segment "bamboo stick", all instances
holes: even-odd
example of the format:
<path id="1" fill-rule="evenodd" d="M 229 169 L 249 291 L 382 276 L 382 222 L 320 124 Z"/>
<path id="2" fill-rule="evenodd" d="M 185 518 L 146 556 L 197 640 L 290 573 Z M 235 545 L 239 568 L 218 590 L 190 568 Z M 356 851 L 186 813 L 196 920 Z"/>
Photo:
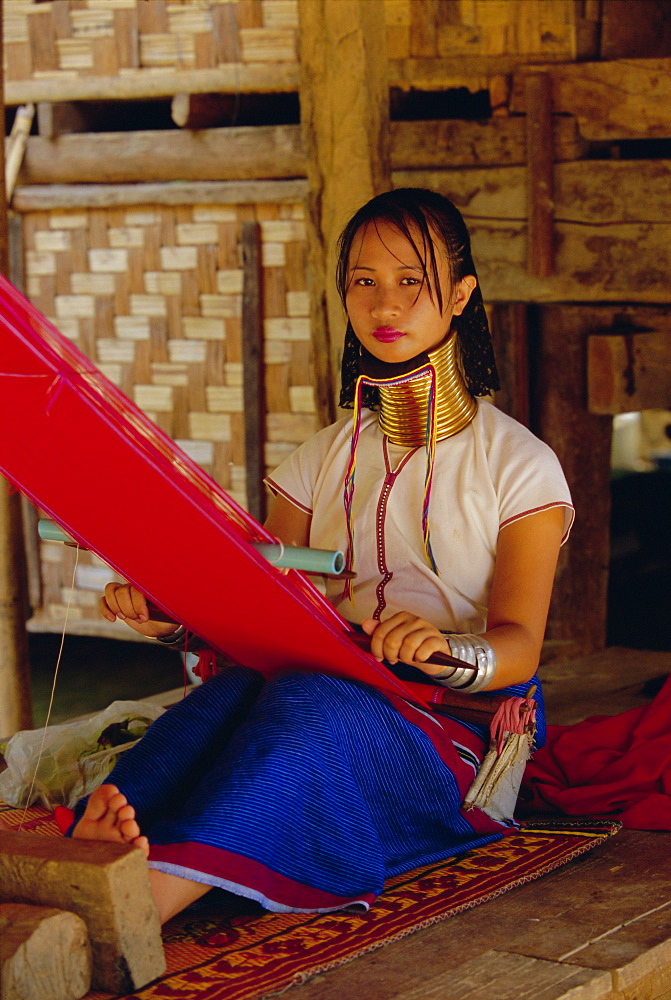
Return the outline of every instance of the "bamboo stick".
<path id="1" fill-rule="evenodd" d="M 11 106 L 32 102 L 48 101 L 55 102 L 86 100 L 140 100 L 174 96 L 176 92 L 202 93 L 275 92 L 297 91 L 300 72 L 296 63 L 274 63 L 250 65 L 242 63 L 230 63 L 214 69 L 196 69 L 175 71 L 174 67 L 161 71 L 130 71 L 125 76 L 87 76 L 9 81 L 6 86 L 6 103 Z"/>
<path id="2" fill-rule="evenodd" d="M 21 164 L 23 160 L 27 142 L 35 112 L 34 103 L 18 108 L 10 135 L 9 144 L 5 166 L 5 188 L 7 203 L 11 200 Z"/>

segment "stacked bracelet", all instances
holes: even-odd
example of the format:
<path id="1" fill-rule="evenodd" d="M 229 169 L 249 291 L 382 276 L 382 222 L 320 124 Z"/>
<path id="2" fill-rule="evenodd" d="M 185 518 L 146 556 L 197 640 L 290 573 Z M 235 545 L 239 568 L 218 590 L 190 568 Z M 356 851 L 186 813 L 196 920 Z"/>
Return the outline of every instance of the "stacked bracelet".
<path id="1" fill-rule="evenodd" d="M 433 679 L 445 686 L 469 693 L 477 692 L 488 686 L 496 672 L 496 655 L 491 645 L 481 636 L 473 634 L 450 634 L 446 636 L 450 649 L 451 655 L 477 668 L 476 672 L 465 667 L 449 667 L 439 675 L 433 675 Z"/>
<path id="2" fill-rule="evenodd" d="M 166 636 L 157 636 L 158 641 L 166 645 L 176 645 L 182 642 L 185 636 L 187 631 L 185 627 L 181 624 L 174 632 L 169 634 Z"/>

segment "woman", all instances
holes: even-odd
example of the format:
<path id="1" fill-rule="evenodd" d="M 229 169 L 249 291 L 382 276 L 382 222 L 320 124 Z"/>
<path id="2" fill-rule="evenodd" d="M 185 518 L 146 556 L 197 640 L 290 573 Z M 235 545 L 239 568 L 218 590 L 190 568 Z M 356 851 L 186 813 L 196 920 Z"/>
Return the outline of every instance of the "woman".
<path id="1" fill-rule="evenodd" d="M 485 314 L 463 218 L 449 200 L 422 189 L 402 189 L 378 196 L 356 213 L 341 235 L 337 281 L 348 319 L 343 360 L 342 405 L 354 408 L 354 414 L 317 433 L 267 480 L 275 497 L 266 527 L 285 544 L 347 550 L 348 568 L 356 573 L 353 584 L 329 580 L 326 595 L 344 616 L 370 634 L 372 654 L 401 676 L 473 691 L 525 692 L 536 677 L 557 557 L 573 518 L 568 490 L 555 456 L 542 442 L 480 397 L 499 387 Z M 134 843 L 148 853 L 152 888 L 163 922 L 216 885 L 256 900 L 271 910 L 326 910 L 370 905 L 387 877 L 495 840 L 515 826 L 461 806 L 486 748 L 487 734 L 482 728 L 437 715 L 363 685 L 315 673 L 285 676 L 268 682 L 251 669 L 236 667 L 220 672 L 164 715 L 78 811 L 73 836 Z M 140 633 L 178 644 L 183 630 L 149 620 L 145 598 L 128 585 L 109 584 L 100 609 L 110 621 L 121 618 Z M 447 670 L 425 661 L 438 650 L 460 657 L 475 669 Z"/>

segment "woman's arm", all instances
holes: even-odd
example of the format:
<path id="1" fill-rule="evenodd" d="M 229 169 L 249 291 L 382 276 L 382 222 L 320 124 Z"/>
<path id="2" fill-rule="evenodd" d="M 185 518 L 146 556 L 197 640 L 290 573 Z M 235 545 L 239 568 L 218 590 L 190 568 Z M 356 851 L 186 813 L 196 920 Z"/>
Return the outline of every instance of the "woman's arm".
<path id="1" fill-rule="evenodd" d="M 286 546 L 308 547 L 309 543 L 310 528 L 312 515 L 296 506 L 283 496 L 278 494 L 273 497 L 268 515 L 265 522 L 265 528 Z"/>
<path id="2" fill-rule="evenodd" d="M 499 533 L 495 568 L 488 608 L 487 630 L 484 634 L 496 653 L 497 663 L 495 686 L 500 687 L 523 682 L 529 679 L 538 667 L 558 557 L 564 529 L 564 507 L 554 507 L 523 518 L 504 527 Z"/>
<path id="3" fill-rule="evenodd" d="M 496 689 L 529 680 L 538 666 L 545 629 L 555 571 L 564 528 L 564 508 L 557 507 L 522 518 L 504 527 L 499 533 L 495 568 L 489 600 L 487 627 L 484 636 L 494 649 L 497 662 L 496 675 L 487 688 Z M 371 650 L 376 657 L 393 663 L 399 660 L 419 667 L 429 675 L 440 674 L 444 668 L 422 662 L 436 652 L 450 652 L 448 642 L 435 626 L 407 612 L 400 612 L 380 623 L 370 620 L 363 623 L 364 630 L 372 636 Z"/>

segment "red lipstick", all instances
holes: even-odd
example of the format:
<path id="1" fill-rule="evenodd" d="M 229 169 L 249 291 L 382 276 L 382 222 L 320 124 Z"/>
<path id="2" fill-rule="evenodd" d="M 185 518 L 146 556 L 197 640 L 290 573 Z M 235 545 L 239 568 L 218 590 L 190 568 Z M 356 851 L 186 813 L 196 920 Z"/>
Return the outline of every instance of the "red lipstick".
<path id="1" fill-rule="evenodd" d="M 392 327 L 380 327 L 373 331 L 373 336 L 379 343 L 392 343 L 402 338 L 406 334 Z"/>

